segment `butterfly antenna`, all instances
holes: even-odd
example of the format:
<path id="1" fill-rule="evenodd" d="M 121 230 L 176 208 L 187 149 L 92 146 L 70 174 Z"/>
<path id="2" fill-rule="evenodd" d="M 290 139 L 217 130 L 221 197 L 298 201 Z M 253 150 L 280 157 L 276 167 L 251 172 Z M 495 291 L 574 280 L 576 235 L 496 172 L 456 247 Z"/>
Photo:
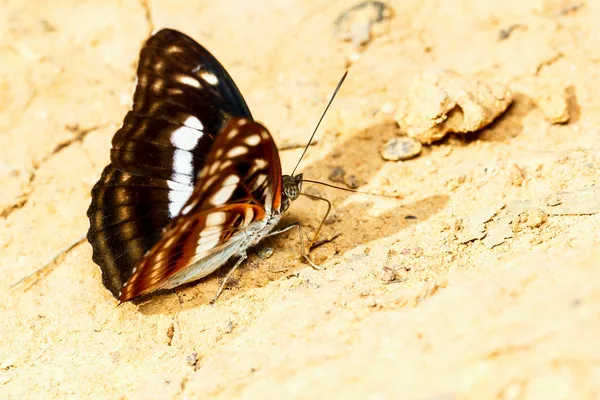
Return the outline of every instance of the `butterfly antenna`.
<path id="1" fill-rule="evenodd" d="M 368 195 L 382 197 L 398 199 L 402 199 L 403 197 L 402 195 L 398 195 L 384 194 L 374 193 L 347 188 L 342 187 L 318 181 L 303 179 L 302 182 L 311 183 L 317 184 L 332 188 L 349 192 Z"/>
<path id="2" fill-rule="evenodd" d="M 335 90 L 332 95 L 313 132 L 308 142 L 303 151 L 301 156 L 291 174 L 293 176 L 300 163 L 302 159 L 309 147 L 323 119 L 334 99 L 346 77 L 348 73 L 347 69 L 338 83 Z"/>

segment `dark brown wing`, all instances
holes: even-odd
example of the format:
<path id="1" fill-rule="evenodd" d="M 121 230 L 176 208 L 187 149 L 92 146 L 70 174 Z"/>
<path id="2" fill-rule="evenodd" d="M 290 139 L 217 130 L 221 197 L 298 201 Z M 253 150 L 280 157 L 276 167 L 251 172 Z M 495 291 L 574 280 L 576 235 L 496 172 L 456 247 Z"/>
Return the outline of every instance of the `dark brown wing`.
<path id="1" fill-rule="evenodd" d="M 111 162 L 118 169 L 132 173 L 170 180 L 185 184 L 193 184 L 197 172 L 202 166 L 216 134 L 230 116 L 252 118 L 245 101 L 228 73 L 210 53 L 192 39 L 177 31 L 165 29 L 158 32 L 148 40 L 141 51 L 137 74 L 137 82 L 132 109 L 126 116 L 122 127 L 112 139 Z"/>
<path id="2" fill-rule="evenodd" d="M 228 73 L 210 53 L 192 39 L 177 31 L 164 29 L 149 38 L 141 51 L 137 74 L 137 81 L 132 108 L 125 117 L 123 125 L 116 133 L 112 142 L 111 161 L 92 190 L 92 201 L 88 211 L 89 224 L 88 239 L 93 248 L 93 260 L 101 267 L 104 285 L 116 296 L 142 257 L 162 236 L 162 230 L 179 212 L 191 194 L 199 171 L 203 167 L 216 135 L 230 116 L 252 118 L 245 101 Z"/>
<path id="3" fill-rule="evenodd" d="M 282 180 L 280 159 L 274 142 L 268 131 L 260 124 L 251 120 L 232 118 L 217 136 L 212 150 L 208 155 L 206 164 L 199 174 L 197 183 L 192 194 L 179 215 L 169 225 L 162 238 L 143 259 L 125 284 L 119 297 L 120 301 L 126 301 L 162 288 L 169 287 L 206 276 L 227 261 L 229 257 L 240 254 L 252 241 L 253 235 L 261 235 L 261 229 L 269 229 L 261 225 L 251 225 L 261 222 L 274 214 L 278 216 L 281 205 L 281 190 Z M 173 282 L 171 278 L 182 273 L 194 279 Z M 189 274 L 184 271 L 189 268 L 193 269 Z"/>
<path id="4" fill-rule="evenodd" d="M 103 172 L 102 176 L 92 191 L 92 203 L 88 211 L 90 226 L 87 237 L 93 247 L 93 260 L 101 266 L 103 283 L 116 297 L 122 285 L 129 278 L 132 269 L 149 249 L 161 238 L 162 230 L 172 218 L 172 212 L 180 210 L 188 199 L 192 191 L 191 187 L 173 182 L 135 175 L 118 170 L 111 164 Z"/>

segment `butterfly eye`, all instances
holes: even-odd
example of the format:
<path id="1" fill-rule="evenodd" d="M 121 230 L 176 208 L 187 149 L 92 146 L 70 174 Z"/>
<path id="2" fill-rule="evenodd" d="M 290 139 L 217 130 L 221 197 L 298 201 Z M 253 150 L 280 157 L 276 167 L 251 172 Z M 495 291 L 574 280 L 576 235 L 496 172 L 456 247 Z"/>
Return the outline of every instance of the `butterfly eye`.
<path id="1" fill-rule="evenodd" d="M 302 187 L 303 178 L 303 174 L 301 173 L 296 175 L 295 174 L 294 178 L 298 192 L 300 192 Z"/>

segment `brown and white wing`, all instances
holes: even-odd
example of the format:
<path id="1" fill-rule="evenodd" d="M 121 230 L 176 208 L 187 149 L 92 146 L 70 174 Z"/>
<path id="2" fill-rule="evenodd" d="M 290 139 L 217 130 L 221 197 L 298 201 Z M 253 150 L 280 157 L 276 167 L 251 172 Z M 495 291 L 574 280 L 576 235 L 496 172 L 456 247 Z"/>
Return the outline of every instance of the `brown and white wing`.
<path id="1" fill-rule="evenodd" d="M 127 301 L 163 288 L 173 276 L 191 267 L 209 272 L 196 274 L 196 278 L 201 278 L 225 263 L 226 259 L 210 257 L 215 253 L 223 251 L 231 256 L 244 249 L 232 249 L 231 246 L 240 246 L 240 242 L 231 240 L 239 233 L 247 232 L 252 224 L 263 221 L 273 214 L 279 213 L 281 206 L 281 166 L 275 143 L 266 128 L 253 120 L 242 118 L 232 118 L 218 134 L 204 166 L 200 172 L 193 192 L 179 214 L 167 227 L 161 238 L 143 258 L 123 287 L 119 296 L 120 301 Z M 217 265 L 202 265 L 203 262 L 221 264 Z"/>
<path id="2" fill-rule="evenodd" d="M 233 236 L 247 228 L 254 222 L 264 219 L 264 209 L 254 205 L 244 204 L 232 204 L 197 213 L 180 221 L 164 233 L 162 240 L 158 242 L 134 269 L 132 274 L 123 287 L 119 296 L 119 301 L 127 301 L 163 288 L 177 286 L 171 283 L 170 279 L 190 268 L 197 269 L 192 274 L 195 280 L 203 277 L 211 273 L 227 260 L 220 257 L 213 261 L 221 264 L 197 265 L 213 255 L 224 250 L 229 256 L 234 255 L 236 249 L 232 248 L 227 252 L 229 247 L 239 243 L 231 242 Z M 179 285 L 188 281 L 184 280 Z"/>
<path id="3" fill-rule="evenodd" d="M 149 38 L 141 50 L 132 109 L 127 113 L 122 126 L 113 137 L 110 163 L 92 190 L 92 200 L 88 210 L 90 224 L 88 239 L 93 249 L 93 260 L 101 267 L 103 284 L 116 298 L 120 290 L 142 258 L 162 237 L 162 230 L 179 212 L 193 191 L 198 173 L 204 165 L 217 134 L 231 116 L 252 118 L 245 101 L 230 76 L 216 59 L 206 49 L 185 34 L 164 28 Z"/>
<path id="4" fill-rule="evenodd" d="M 161 180 L 144 176 L 135 175 L 119 170 L 111 164 L 103 171 L 102 175 L 92 191 L 92 203 L 88 210 L 88 216 L 90 223 L 88 238 L 93 247 L 93 259 L 101 267 L 103 284 L 117 297 L 120 289 L 131 275 L 131 271 L 139 262 L 150 248 L 161 239 L 163 230 L 185 204 L 192 192 L 193 188 L 168 180 Z"/>

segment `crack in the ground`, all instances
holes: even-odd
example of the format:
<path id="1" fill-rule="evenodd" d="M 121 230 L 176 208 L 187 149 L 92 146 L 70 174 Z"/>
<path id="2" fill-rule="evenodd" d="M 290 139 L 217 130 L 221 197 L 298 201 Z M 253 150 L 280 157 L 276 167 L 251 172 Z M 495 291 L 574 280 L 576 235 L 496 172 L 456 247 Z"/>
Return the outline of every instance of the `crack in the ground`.
<path id="1" fill-rule="evenodd" d="M 564 56 L 563 52 L 558 52 L 550 58 L 539 63 L 535 71 L 534 76 L 539 76 L 539 75 L 542 71 L 544 69 L 551 66 L 559 60 L 563 58 Z"/>
<path id="2" fill-rule="evenodd" d="M 0 210 L 0 218 L 6 218 L 15 211 L 25 206 L 28 201 L 29 197 L 33 191 L 33 183 L 35 176 L 36 169 L 30 173 L 28 180 L 22 193 L 21 193 L 17 202 L 4 208 Z"/>
<path id="3" fill-rule="evenodd" d="M 101 128 L 103 126 L 95 126 L 88 128 L 80 128 L 78 124 L 66 126 L 66 129 L 76 134 L 75 136 L 65 141 L 58 143 L 49 155 L 45 157 L 41 160 L 40 165 L 45 162 L 53 156 L 60 152 L 74 143 L 78 142 L 81 143 L 85 138 L 88 134 Z"/>
<path id="4" fill-rule="evenodd" d="M 50 153 L 42 158 L 39 162 L 35 162 L 27 183 L 20 196 L 18 201 L 0 210 L 0 218 L 7 218 L 14 212 L 24 207 L 25 207 L 34 191 L 34 187 L 33 183 L 36 178 L 37 172 L 43 165 L 56 155 L 73 144 L 78 142 L 81 143 L 87 135 L 105 126 L 101 125 L 83 129 L 76 125 L 65 127 L 69 130 L 76 133 L 75 136 L 65 141 L 58 143 Z"/>
<path id="5" fill-rule="evenodd" d="M 85 242 L 87 238 L 87 234 L 84 234 L 75 241 L 64 248 L 54 255 L 51 260 L 41 267 L 36 270 L 32 273 L 24 277 L 11 285 L 11 289 L 27 281 L 31 282 L 29 286 L 24 290 L 26 291 L 38 282 L 43 277 L 42 274 L 45 276 L 49 274 L 59 265 L 57 261 L 65 256 L 73 249 L 79 245 Z M 53 266 L 55 268 L 49 268 Z M 34 281 L 33 278 L 37 278 Z"/>
<path id="6" fill-rule="evenodd" d="M 152 19 L 152 15 L 151 8 L 148 2 L 148 0 L 140 0 L 140 4 L 144 11 L 144 15 L 146 22 L 148 26 L 148 36 L 152 35 L 155 29 L 154 24 Z"/>

